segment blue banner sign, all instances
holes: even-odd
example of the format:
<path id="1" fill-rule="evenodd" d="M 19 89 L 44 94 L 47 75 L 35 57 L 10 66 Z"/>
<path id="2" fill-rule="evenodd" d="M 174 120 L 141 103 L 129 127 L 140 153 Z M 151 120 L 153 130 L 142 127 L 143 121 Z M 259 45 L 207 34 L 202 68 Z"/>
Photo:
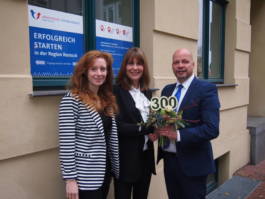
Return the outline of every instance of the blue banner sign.
<path id="1" fill-rule="evenodd" d="M 83 31 L 82 16 L 76 15 L 71 14 L 53 10 L 47 9 L 29 5 L 29 26 L 30 50 L 30 54 L 31 72 L 33 77 L 67 77 L 72 75 L 74 67 L 76 63 L 84 53 L 84 38 Z"/>
<path id="2" fill-rule="evenodd" d="M 96 37 L 96 49 L 107 52 L 112 54 L 114 61 L 112 67 L 113 67 L 113 71 L 115 76 L 118 74 L 123 58 L 124 54 L 126 53 L 128 49 L 132 47 L 132 42 L 128 42 L 119 40 L 109 39 L 101 37 Z"/>
<path id="3" fill-rule="evenodd" d="M 113 71 L 115 76 L 117 75 L 122 63 L 123 57 L 127 50 L 133 46 L 132 28 L 130 27 L 112 23 L 103 21 L 101 20 L 96 20 L 96 49 L 107 52 L 112 54 L 114 60 L 113 67 Z"/>

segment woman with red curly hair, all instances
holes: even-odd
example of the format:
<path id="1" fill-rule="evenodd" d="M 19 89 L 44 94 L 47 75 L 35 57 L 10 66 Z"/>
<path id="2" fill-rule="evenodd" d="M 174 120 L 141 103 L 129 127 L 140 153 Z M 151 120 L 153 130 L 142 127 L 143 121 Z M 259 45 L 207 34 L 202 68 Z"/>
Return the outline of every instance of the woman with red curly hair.
<path id="1" fill-rule="evenodd" d="M 117 107 L 114 96 L 112 93 L 112 83 L 113 79 L 112 66 L 112 58 L 110 54 L 94 50 L 86 53 L 78 62 L 71 80 L 70 90 L 63 98 L 60 105 L 59 118 L 60 161 L 61 163 L 62 176 L 66 183 L 66 195 L 68 199 L 77 199 L 90 198 L 99 199 L 106 198 L 108 193 L 111 175 L 119 176 L 119 159 L 117 130 L 114 115 L 117 111 Z"/>

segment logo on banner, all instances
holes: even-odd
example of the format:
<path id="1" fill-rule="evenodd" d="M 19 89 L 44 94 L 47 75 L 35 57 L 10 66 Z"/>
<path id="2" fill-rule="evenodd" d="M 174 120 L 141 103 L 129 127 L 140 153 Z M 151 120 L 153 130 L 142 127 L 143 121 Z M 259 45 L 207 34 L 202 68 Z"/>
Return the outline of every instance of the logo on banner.
<path id="1" fill-rule="evenodd" d="M 125 30 L 125 29 L 121 32 L 123 32 L 123 35 L 128 35 L 129 33 L 130 32 Z"/>
<path id="2" fill-rule="evenodd" d="M 109 33 L 112 32 L 112 28 L 109 26 L 108 25 L 107 29 Z"/>
<path id="3" fill-rule="evenodd" d="M 57 11 L 29 5 L 28 10 L 30 18 L 30 26 L 31 26 L 44 28 L 67 31 L 65 32 L 83 33 L 82 18 L 81 16 L 71 14 L 59 11 Z M 78 30 L 75 29 L 78 28 Z"/>
<path id="4" fill-rule="evenodd" d="M 107 33 L 112 34 L 113 34 L 115 30 L 116 34 L 118 35 L 122 35 L 121 34 L 125 36 L 127 36 L 129 33 L 129 31 L 125 29 L 116 28 L 114 31 L 114 28 L 110 26 L 104 26 L 102 23 L 99 27 L 99 28 L 101 32 L 105 32 L 105 29 Z"/>
<path id="5" fill-rule="evenodd" d="M 30 11 L 32 18 L 38 20 L 40 18 L 41 14 L 40 12 L 35 12 L 32 8 Z"/>
<path id="6" fill-rule="evenodd" d="M 100 25 L 101 32 L 102 31 L 106 30 L 105 29 L 104 25 Z"/>

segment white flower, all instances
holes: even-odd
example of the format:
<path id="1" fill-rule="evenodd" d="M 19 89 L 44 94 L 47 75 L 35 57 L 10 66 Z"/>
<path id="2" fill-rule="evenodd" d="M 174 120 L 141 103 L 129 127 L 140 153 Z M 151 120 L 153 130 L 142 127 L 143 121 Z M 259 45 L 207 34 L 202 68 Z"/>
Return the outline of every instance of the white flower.
<path id="1" fill-rule="evenodd" d="M 173 107 L 169 105 L 168 104 L 165 108 L 165 111 L 169 112 L 173 111 Z"/>

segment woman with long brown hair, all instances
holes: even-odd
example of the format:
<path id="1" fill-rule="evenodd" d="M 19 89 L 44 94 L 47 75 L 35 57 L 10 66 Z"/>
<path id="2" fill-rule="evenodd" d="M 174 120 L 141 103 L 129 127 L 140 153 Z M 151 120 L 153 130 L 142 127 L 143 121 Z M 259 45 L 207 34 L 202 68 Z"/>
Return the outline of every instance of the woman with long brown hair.
<path id="1" fill-rule="evenodd" d="M 120 177 L 115 179 L 114 183 L 115 187 L 115 199 L 131 199 L 131 195 L 135 199 L 147 199 L 150 182 L 152 173 L 155 173 L 154 153 L 153 142 L 156 138 L 156 134 L 152 134 L 154 130 L 152 127 L 148 128 L 141 127 L 140 123 L 145 122 L 149 113 L 150 99 L 152 94 L 149 88 L 149 81 L 150 81 L 147 62 L 143 51 L 139 48 L 132 48 L 127 51 L 124 57 L 117 79 L 117 84 L 114 88 L 114 93 L 116 97 L 119 108 L 119 113 L 117 117 L 118 123 L 119 150 L 120 152 Z"/>
<path id="2" fill-rule="evenodd" d="M 71 80 L 70 90 L 63 98 L 60 105 L 59 119 L 60 156 L 62 175 L 66 183 L 66 194 L 68 199 L 86 199 L 90 198 L 101 199 L 106 198 L 108 191 L 112 172 L 117 178 L 119 175 L 119 164 L 118 143 L 117 130 L 114 115 L 117 111 L 117 106 L 112 91 L 112 83 L 113 79 L 112 66 L 112 58 L 110 54 L 98 51 L 89 51 L 78 62 Z"/>

